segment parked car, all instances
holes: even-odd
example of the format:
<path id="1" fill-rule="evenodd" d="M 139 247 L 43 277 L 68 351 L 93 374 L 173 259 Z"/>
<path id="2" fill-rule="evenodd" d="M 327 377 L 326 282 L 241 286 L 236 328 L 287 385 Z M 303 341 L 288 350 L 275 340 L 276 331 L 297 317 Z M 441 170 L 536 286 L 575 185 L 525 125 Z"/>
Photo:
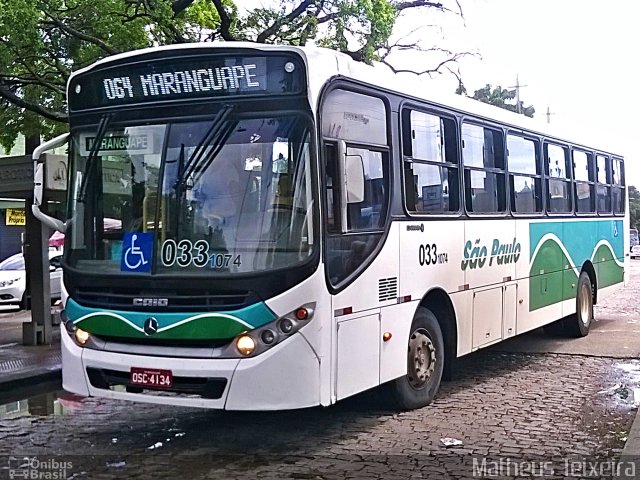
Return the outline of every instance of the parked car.
<path id="1" fill-rule="evenodd" d="M 636 245 L 631 248 L 631 252 L 630 255 L 632 259 L 636 258 L 640 258 L 640 245 Z"/>
<path id="2" fill-rule="evenodd" d="M 26 275 L 24 258 L 22 252 L 9 257 L 0 263 L 0 305 L 17 305 L 23 309 L 27 308 L 28 300 L 25 292 L 26 288 Z M 62 251 L 58 250 L 49 250 L 50 277 L 50 288 L 52 301 L 61 298 L 61 286 L 62 270 L 61 265 Z"/>

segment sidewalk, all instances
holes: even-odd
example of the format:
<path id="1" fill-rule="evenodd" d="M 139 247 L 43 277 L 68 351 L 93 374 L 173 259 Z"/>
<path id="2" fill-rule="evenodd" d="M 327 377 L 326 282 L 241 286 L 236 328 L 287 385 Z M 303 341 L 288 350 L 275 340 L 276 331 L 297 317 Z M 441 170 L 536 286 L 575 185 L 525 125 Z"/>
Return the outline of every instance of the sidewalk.
<path id="1" fill-rule="evenodd" d="M 52 345 L 42 346 L 22 346 L 22 323 L 31 320 L 30 311 L 15 312 L 3 311 L 0 314 L 0 395 L 8 393 L 12 390 L 33 386 L 40 383 L 60 381 L 61 375 L 60 330 L 58 326 L 54 326 Z"/>

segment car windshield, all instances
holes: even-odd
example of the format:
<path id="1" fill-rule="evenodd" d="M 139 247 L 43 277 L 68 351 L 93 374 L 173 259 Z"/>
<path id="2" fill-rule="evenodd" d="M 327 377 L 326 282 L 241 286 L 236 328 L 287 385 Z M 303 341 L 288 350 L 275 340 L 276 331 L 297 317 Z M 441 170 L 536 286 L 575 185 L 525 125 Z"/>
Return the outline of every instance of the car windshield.
<path id="1" fill-rule="evenodd" d="M 310 255 L 313 247 L 310 160 L 310 132 L 308 122 L 302 115 L 286 115 L 274 117 L 234 117 L 224 111 L 207 121 L 125 126 L 110 124 L 99 142 L 99 149 L 92 148 L 96 140 L 95 131 L 78 131 L 73 134 L 70 215 L 72 220 L 66 234 L 69 266 L 97 272 L 146 273 L 235 274 L 283 268 L 305 261 Z"/>

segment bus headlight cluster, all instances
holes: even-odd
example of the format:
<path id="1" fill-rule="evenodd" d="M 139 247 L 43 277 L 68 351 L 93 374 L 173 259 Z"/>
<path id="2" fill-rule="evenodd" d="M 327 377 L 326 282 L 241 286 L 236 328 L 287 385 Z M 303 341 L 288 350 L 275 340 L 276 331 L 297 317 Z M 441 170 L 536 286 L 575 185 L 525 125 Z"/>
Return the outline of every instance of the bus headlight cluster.
<path id="1" fill-rule="evenodd" d="M 255 356 L 271 348 L 284 340 L 296 332 L 310 321 L 314 314 L 315 302 L 303 305 L 270 323 L 254 330 L 239 335 L 233 342 L 236 352 L 243 357 Z"/>
<path id="2" fill-rule="evenodd" d="M 79 328 L 67 317 L 65 310 L 60 311 L 60 317 L 62 325 L 69 335 L 75 342 L 78 346 L 87 346 L 91 339 L 91 335 L 90 333 Z"/>

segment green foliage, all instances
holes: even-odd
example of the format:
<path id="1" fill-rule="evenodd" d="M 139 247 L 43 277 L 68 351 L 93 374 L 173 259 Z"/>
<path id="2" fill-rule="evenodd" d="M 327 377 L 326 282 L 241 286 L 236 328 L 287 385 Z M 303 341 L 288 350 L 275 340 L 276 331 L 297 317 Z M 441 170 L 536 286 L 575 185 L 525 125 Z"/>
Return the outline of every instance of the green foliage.
<path id="1" fill-rule="evenodd" d="M 398 0 L 264 0 L 264 6 L 245 12 L 232 0 L 0 0 L 0 134 L 0 147 L 11 148 L 18 135 L 51 137 L 66 129 L 66 108 L 65 91 L 67 80 L 72 71 L 85 67 L 106 56 L 135 49 L 174 43 L 221 40 L 245 40 L 267 43 L 304 45 L 310 42 L 349 53 L 352 57 L 369 63 L 378 59 L 377 52 L 389 48 L 388 41 L 399 13 L 404 10 L 423 7 L 443 11 L 450 10 L 441 3 L 424 0 L 405 2 Z M 459 7 L 458 1 L 446 0 Z"/>
<path id="2" fill-rule="evenodd" d="M 71 71 L 88 65 L 106 55 L 173 41 L 176 35 L 174 30 L 185 24 L 186 20 L 176 23 L 170 0 L 154 0 L 138 3 L 125 0 L 102 0 L 98 2 L 86 0 L 0 0 L 0 89 L 6 93 L 0 105 L 0 145 L 6 149 L 11 148 L 18 133 L 50 137 L 65 129 L 65 88 L 67 79 Z M 18 101 L 37 107 L 30 109 L 5 96 L 13 94 Z"/>
<path id="3" fill-rule="evenodd" d="M 500 86 L 493 87 L 489 84 L 486 84 L 486 86 L 480 89 L 476 90 L 471 98 L 486 103 L 514 112 L 518 112 L 518 105 L 514 101 L 516 98 L 516 90 L 514 89 L 509 90 Z M 523 102 L 520 100 L 520 111 L 526 116 L 533 117 L 536 109 L 531 105 L 525 107 Z M 457 94 L 467 93 L 462 91 L 463 85 L 456 90 Z"/>
<path id="4" fill-rule="evenodd" d="M 634 186 L 630 185 L 627 190 L 629 199 L 630 228 L 634 228 L 640 230 L 640 191 Z"/>

